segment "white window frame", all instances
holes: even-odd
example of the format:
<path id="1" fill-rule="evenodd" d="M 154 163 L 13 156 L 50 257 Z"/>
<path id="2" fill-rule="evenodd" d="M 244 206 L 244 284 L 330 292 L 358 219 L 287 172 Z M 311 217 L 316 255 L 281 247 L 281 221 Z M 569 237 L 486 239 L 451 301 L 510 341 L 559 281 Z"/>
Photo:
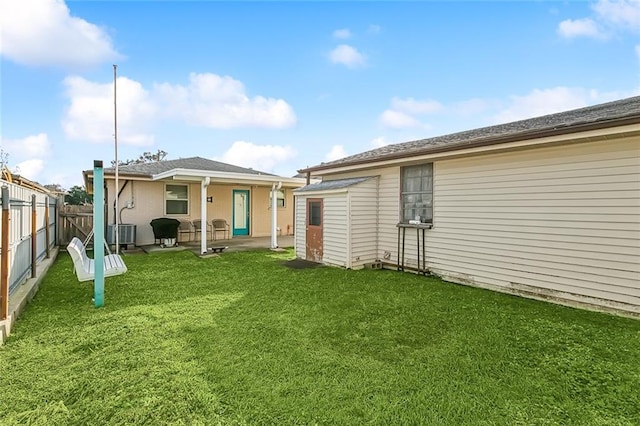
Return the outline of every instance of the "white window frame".
<path id="1" fill-rule="evenodd" d="M 400 168 L 400 223 L 409 223 L 409 220 L 415 220 L 415 215 L 420 216 L 421 223 L 428 223 L 433 224 L 433 195 L 434 167 L 432 162 L 408 166 L 404 166 Z M 405 186 L 406 175 L 405 172 L 412 169 L 415 170 L 419 168 L 423 168 L 422 173 L 423 175 L 421 184 L 418 190 L 409 191 Z M 423 203 L 418 203 L 414 202 L 411 208 L 411 214 L 407 215 L 404 208 L 410 203 L 405 199 L 412 196 L 417 196 L 423 198 Z M 424 202 L 424 198 L 429 199 L 429 202 Z"/>
<path id="2" fill-rule="evenodd" d="M 280 188 L 282 189 L 276 189 L 277 199 L 277 207 L 280 208 L 285 208 L 286 206 L 286 197 L 285 188 Z M 270 207 L 272 204 L 272 191 L 270 191 L 269 204 Z M 282 194 L 282 197 L 280 197 L 280 194 Z M 282 203 L 279 202 L 282 200 Z"/>
<path id="3" fill-rule="evenodd" d="M 189 214 L 190 204 L 189 200 L 190 184 L 171 183 L 169 184 L 165 184 L 164 191 L 164 211 L 166 216 L 188 216 Z M 182 199 L 169 199 L 167 196 L 169 186 L 177 186 L 186 187 L 187 191 L 186 192 L 186 198 Z M 186 213 L 169 213 L 167 207 L 167 203 L 170 201 L 186 201 Z"/>

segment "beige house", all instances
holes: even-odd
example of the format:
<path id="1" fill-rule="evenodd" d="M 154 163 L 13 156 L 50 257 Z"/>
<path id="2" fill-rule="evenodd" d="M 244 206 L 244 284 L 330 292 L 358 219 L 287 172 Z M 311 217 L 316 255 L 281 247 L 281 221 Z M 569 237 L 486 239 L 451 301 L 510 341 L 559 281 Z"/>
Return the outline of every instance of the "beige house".
<path id="1" fill-rule="evenodd" d="M 449 281 L 573 305 L 640 314 L 640 96 L 591 107 L 500 125 L 384 147 L 301 170 L 322 177 L 323 181 L 294 191 L 296 202 L 296 253 L 298 257 L 347 268 L 358 268 L 369 262 L 389 268 L 432 273 Z"/>
<path id="2" fill-rule="evenodd" d="M 206 224 L 207 232 L 181 233 L 178 238 L 182 241 L 191 238 L 202 242 L 203 252 L 207 240 L 212 240 L 211 223 L 212 219 L 224 219 L 229 225 L 229 238 L 271 236 L 273 230 L 279 235 L 293 235 L 294 204 L 292 190 L 305 184 L 305 179 L 283 177 L 198 157 L 149 163 L 127 165 L 118 167 L 119 190 L 115 191 L 115 168 L 104 168 L 106 203 L 105 224 L 113 224 L 118 220 L 122 245 L 123 230 L 135 224 L 135 245 L 154 244 L 155 240 L 150 221 L 155 218 L 167 217 L 187 221 L 201 221 Z M 86 187 L 91 190 L 92 186 L 93 170 L 83 171 Z M 275 228 L 273 224 L 274 214 L 272 194 L 275 194 Z M 118 206 L 116 211 L 115 200 L 116 191 L 118 195 Z M 227 238 L 224 233 L 215 238 Z"/>

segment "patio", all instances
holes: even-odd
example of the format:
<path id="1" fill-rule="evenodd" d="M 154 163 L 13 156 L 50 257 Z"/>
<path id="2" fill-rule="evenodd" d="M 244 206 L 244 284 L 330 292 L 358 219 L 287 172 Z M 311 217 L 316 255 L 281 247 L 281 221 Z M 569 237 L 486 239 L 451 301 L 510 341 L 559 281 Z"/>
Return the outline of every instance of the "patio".
<path id="1" fill-rule="evenodd" d="M 207 247 L 213 247 L 226 246 L 225 253 L 259 249 L 269 249 L 271 245 L 271 237 L 235 237 L 230 239 L 226 239 L 208 240 Z M 140 249 L 147 253 L 154 252 L 160 252 L 190 250 L 200 256 L 200 242 L 192 240 L 190 241 L 180 241 L 177 247 L 171 247 L 163 248 L 156 244 L 141 246 Z M 287 236 L 278 236 L 278 247 L 281 248 L 293 247 L 294 243 L 294 235 Z"/>

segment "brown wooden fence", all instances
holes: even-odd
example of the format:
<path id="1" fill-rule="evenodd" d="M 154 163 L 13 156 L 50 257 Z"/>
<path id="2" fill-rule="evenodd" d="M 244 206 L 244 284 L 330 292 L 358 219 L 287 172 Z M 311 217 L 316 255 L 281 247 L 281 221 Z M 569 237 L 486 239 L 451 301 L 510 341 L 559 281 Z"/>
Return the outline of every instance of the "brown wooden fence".
<path id="1" fill-rule="evenodd" d="M 61 246 L 65 246 L 70 242 L 73 237 L 77 237 L 83 241 L 87 238 L 93 227 L 93 206 L 91 205 L 86 206 L 66 205 L 61 210 L 59 214 L 60 218 L 60 224 L 59 243 Z"/>

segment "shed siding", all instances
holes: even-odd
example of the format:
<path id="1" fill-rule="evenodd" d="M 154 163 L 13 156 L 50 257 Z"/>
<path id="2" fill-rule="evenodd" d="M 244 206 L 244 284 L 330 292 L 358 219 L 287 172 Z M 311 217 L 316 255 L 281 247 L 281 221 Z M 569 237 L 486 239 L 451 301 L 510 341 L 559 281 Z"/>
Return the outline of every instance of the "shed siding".
<path id="1" fill-rule="evenodd" d="M 435 273 L 450 281 L 574 302 L 591 303 L 640 313 L 640 140 L 628 138 L 525 150 L 438 161 L 434 163 L 434 229 L 427 231 L 427 266 Z M 390 167 L 375 171 L 381 174 L 379 184 L 379 252 L 391 251 L 390 262 L 395 263 L 400 167 Z M 415 266 L 415 231 L 407 230 L 406 265 Z"/>
<path id="2" fill-rule="evenodd" d="M 297 258 L 306 259 L 306 203 L 307 197 L 303 196 L 296 196 L 295 199 L 295 230 L 294 239 L 295 253 Z"/>
<path id="3" fill-rule="evenodd" d="M 348 252 L 347 254 L 348 234 L 348 223 L 349 213 L 347 207 L 347 193 L 340 193 L 338 194 L 326 195 L 323 197 L 323 263 L 325 264 L 343 267 L 347 267 Z"/>
<path id="4" fill-rule="evenodd" d="M 375 170 L 375 174 L 378 175 L 377 182 L 378 187 L 377 248 L 377 258 L 387 262 L 391 262 L 395 264 L 397 257 L 397 230 L 396 225 L 399 219 L 399 207 L 400 167 L 389 167 Z M 341 179 L 374 174 L 370 171 L 345 173 L 333 175 L 329 179 Z M 405 252 L 408 256 L 406 260 L 411 264 L 412 261 L 415 265 L 415 250 L 411 245 L 407 245 Z M 414 242 L 415 238 L 410 240 Z"/>
<path id="5" fill-rule="evenodd" d="M 377 248 L 377 235 L 378 215 L 377 211 L 378 197 L 378 178 L 372 178 L 361 183 L 349 188 L 349 213 L 347 217 L 350 222 L 351 248 L 351 263 L 350 267 L 356 269 L 363 267 L 364 264 L 375 261 L 378 257 Z"/>

